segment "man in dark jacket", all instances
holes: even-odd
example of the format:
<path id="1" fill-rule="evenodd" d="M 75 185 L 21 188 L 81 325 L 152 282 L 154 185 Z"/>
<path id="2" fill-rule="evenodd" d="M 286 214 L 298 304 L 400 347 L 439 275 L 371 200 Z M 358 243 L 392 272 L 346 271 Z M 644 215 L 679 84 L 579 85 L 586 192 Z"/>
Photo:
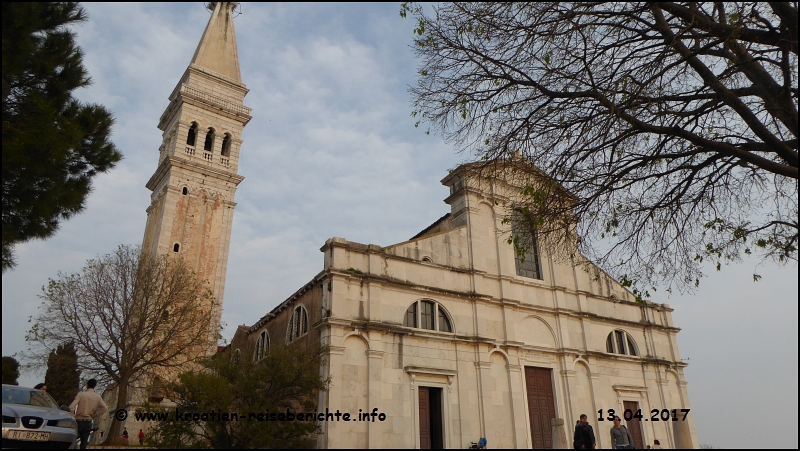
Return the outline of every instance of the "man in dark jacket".
<path id="1" fill-rule="evenodd" d="M 596 441 L 592 426 L 588 424 L 588 419 L 587 415 L 583 414 L 580 417 L 580 424 L 575 428 L 573 444 L 575 449 L 592 449 L 596 447 Z"/>

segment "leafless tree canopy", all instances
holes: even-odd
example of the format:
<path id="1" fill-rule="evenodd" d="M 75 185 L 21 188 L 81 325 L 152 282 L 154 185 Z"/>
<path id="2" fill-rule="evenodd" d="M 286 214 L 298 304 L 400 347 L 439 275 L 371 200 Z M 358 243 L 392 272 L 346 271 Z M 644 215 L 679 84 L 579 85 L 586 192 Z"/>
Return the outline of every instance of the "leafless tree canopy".
<path id="1" fill-rule="evenodd" d="M 735 259 L 752 251 L 781 262 L 797 260 L 798 212 L 797 3 L 545 3 L 444 3 L 427 15 L 417 5 L 403 4 L 401 16 L 412 15 L 416 21 L 414 49 L 420 60 L 418 85 L 411 90 L 417 116 L 478 161 L 507 161 L 517 152 L 578 198 L 569 208 L 577 221 L 581 252 L 621 278 L 686 287 L 698 280 L 702 258 Z M 566 211 L 556 209 L 549 214 L 536 207 L 546 196 L 531 183 L 526 202 L 541 223 L 562 223 Z"/>
<path id="2" fill-rule="evenodd" d="M 30 357 L 43 359 L 61 344 L 73 342 L 78 353 L 80 368 L 84 375 L 104 380 L 116 386 L 117 406 L 124 406 L 127 400 L 128 386 L 145 383 L 154 375 L 163 375 L 184 366 L 195 357 L 203 357 L 209 347 L 216 344 L 217 328 L 210 324 L 213 296 L 205 281 L 201 280 L 180 259 L 164 256 L 156 258 L 143 254 L 138 247 L 120 246 L 115 253 L 93 259 L 78 273 L 60 274 L 43 289 L 40 312 L 26 338 L 31 344 Z"/>

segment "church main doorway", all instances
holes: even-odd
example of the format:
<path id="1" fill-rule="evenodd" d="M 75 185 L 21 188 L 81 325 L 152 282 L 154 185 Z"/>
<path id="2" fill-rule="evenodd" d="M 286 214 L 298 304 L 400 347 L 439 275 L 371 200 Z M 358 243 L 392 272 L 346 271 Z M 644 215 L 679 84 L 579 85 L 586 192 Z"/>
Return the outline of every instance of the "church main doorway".
<path id="1" fill-rule="evenodd" d="M 534 449 L 553 449 L 551 426 L 551 419 L 555 417 L 555 406 L 552 379 L 552 370 L 548 368 L 526 367 L 525 366 L 525 375 L 532 444 Z"/>
<path id="2" fill-rule="evenodd" d="M 442 398 L 442 389 L 434 387 L 419 387 L 419 425 L 420 449 L 444 449 L 443 433 Z"/>

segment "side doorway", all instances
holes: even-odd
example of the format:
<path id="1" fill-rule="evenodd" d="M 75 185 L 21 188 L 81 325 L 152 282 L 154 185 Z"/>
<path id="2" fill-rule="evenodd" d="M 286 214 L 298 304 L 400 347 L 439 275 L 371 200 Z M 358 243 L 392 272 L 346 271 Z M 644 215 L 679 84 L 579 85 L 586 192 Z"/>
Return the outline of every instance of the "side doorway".
<path id="1" fill-rule="evenodd" d="M 644 449 L 644 444 L 642 428 L 640 419 L 635 417 L 630 420 L 625 420 L 627 428 L 633 440 L 633 446 L 637 449 Z M 625 411 L 629 410 L 635 415 L 639 409 L 639 403 L 634 401 L 624 401 L 624 407 Z"/>
<path id="2" fill-rule="evenodd" d="M 442 410 L 443 406 L 442 401 L 442 388 L 432 387 L 419 387 L 419 435 L 420 441 L 419 445 L 420 449 L 444 449 L 444 428 Z"/>

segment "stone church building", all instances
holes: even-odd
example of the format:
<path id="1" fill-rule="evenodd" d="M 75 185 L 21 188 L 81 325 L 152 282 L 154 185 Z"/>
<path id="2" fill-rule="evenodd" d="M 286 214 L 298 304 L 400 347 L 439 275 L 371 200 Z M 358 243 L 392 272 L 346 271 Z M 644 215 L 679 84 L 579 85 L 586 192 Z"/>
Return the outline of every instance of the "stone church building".
<path id="1" fill-rule="evenodd" d="M 627 409 L 642 416 L 625 420 L 638 449 L 658 439 L 664 447 L 698 447 L 693 418 L 680 411 L 690 407 L 672 312 L 668 305 L 636 301 L 632 294 L 598 268 L 560 262 L 533 241 L 526 255 L 519 256 L 507 241 L 509 233 L 502 220 L 519 187 L 499 180 L 485 181 L 461 166 L 441 181 L 450 188 L 449 212 L 408 241 L 386 246 L 359 243 L 336 237 L 324 242 L 322 270 L 297 292 L 251 324 L 238 327 L 230 348 L 253 347 L 256 359 L 271 347 L 322 343 L 330 348 L 320 373 L 331 378 L 330 391 L 320 393 L 317 412 L 347 412 L 356 420 L 361 412 L 379 412 L 383 421 L 325 421 L 317 441 L 318 448 L 465 448 L 485 436 L 490 448 L 549 448 L 571 444 L 573 427 L 580 414 L 588 414 L 600 447 L 610 447 L 608 415 L 612 409 L 620 416 Z M 252 113 L 242 102 L 248 90 L 241 80 L 232 13 L 236 3 L 210 3 L 211 17 L 189 67 L 170 96 L 170 102 L 158 125 L 164 136 L 155 173 L 146 185 L 152 192 L 143 248 L 156 254 L 175 253 L 192 262 L 199 275 L 208 279 L 221 306 L 223 295 L 236 187 L 244 178 L 237 173 L 242 131 Z M 264 299 L 264 305 L 274 305 L 280 300 Z"/>
<path id="2" fill-rule="evenodd" d="M 626 408 L 644 417 L 626 422 L 638 449 L 658 439 L 665 446 L 697 447 L 691 412 L 684 422 L 681 410 L 690 408 L 674 324 L 669 305 L 635 301 L 632 294 L 597 268 L 585 272 L 581 266 L 560 263 L 533 244 L 524 258 L 517 255 L 502 223 L 505 205 L 521 188 L 473 177 L 464 165 L 441 180 L 450 190 L 450 212 L 408 241 L 388 246 L 362 244 L 337 237 L 327 240 L 321 250 L 324 256 L 323 270 L 299 290 L 249 327 L 239 327 L 231 345 L 234 349 L 248 339 L 252 347 L 292 345 L 309 340 L 331 346 L 322 373 L 332 378 L 331 390 L 320 395 L 318 411 L 372 412 L 376 407 L 386 421 L 325 422 L 317 444 L 321 448 L 464 448 L 486 436 L 491 448 L 548 448 L 571 441 L 574 422 L 585 412 L 596 432 L 599 447 L 610 447 L 610 421 L 597 421 L 614 409 L 621 418 Z M 562 420 L 563 428 L 552 428 Z"/>

